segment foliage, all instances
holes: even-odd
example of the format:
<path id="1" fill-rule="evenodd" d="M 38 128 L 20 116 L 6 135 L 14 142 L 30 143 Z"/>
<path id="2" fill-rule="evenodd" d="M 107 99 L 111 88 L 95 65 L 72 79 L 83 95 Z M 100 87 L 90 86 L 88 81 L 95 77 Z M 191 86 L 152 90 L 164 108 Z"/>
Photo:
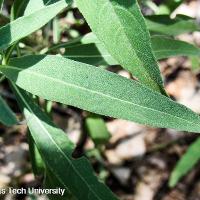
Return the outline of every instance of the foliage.
<path id="1" fill-rule="evenodd" d="M 182 41 L 176 40 L 173 36 L 187 32 L 198 31 L 199 27 L 192 18 L 185 16 L 178 16 L 174 19 L 170 19 L 169 15 L 161 15 L 143 16 L 137 1 L 133 0 L 74 0 L 77 6 L 91 28 L 92 32 L 82 37 L 70 41 L 47 46 L 43 45 L 43 49 L 33 49 L 31 44 L 35 42 L 31 38 L 32 34 L 39 29 L 45 32 L 46 23 L 51 23 L 56 16 L 71 5 L 71 0 L 52 0 L 48 1 L 38 0 L 16 0 L 12 6 L 9 23 L 7 16 L 3 17 L 7 19 L 0 28 L 0 46 L 2 59 L 0 67 L 0 71 L 2 76 L 1 81 L 6 77 L 13 91 L 30 130 L 28 134 L 31 159 L 34 173 L 45 177 L 45 187 L 61 186 L 66 189 L 68 195 L 75 199 L 93 200 L 98 199 L 111 200 L 117 198 L 106 186 L 98 180 L 86 158 L 73 159 L 72 155 L 75 145 L 68 139 L 67 135 L 53 123 L 43 107 L 35 102 L 34 96 L 48 100 L 72 106 L 91 112 L 85 120 L 85 128 L 96 145 L 103 145 L 110 137 L 104 121 L 100 115 L 124 119 L 155 127 L 172 128 L 179 130 L 191 132 L 200 132 L 200 116 L 184 106 L 177 103 L 170 99 L 165 91 L 162 78 L 157 60 L 175 56 L 200 56 L 200 51 L 197 47 Z M 197 152 L 199 140 L 190 147 L 183 161 L 179 162 L 170 182 L 171 187 L 195 164 L 199 157 L 197 156 L 190 165 L 185 165 L 192 154 Z M 5 125 L 9 126 L 17 123 L 17 119 L 5 101 L 0 96 L 0 121 Z M 134 76 L 134 80 L 122 77 L 99 67 L 101 65 L 120 65 Z M 167 3 L 170 13 L 179 4 Z M 49 54 L 58 54 L 62 48 L 66 48 L 64 55 L 46 55 Z M 54 20 L 53 33 L 57 35 L 57 27 Z M 54 37 L 57 43 L 59 36 Z"/>

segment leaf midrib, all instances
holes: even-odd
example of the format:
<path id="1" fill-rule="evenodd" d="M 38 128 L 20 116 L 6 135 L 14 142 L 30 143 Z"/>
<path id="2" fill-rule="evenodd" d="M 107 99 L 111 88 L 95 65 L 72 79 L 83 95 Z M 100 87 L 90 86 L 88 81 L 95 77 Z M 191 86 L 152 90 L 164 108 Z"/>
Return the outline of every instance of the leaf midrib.
<path id="1" fill-rule="evenodd" d="M 125 103 L 140 107 L 144 109 L 150 110 L 156 112 L 174 117 L 180 120 L 181 118 L 181 120 L 193 125 L 197 126 L 197 124 L 193 122 L 189 121 L 178 116 L 172 115 L 172 114 L 150 108 L 146 107 L 147 106 L 142 106 L 138 104 L 128 101 L 124 100 L 108 95 L 101 92 L 96 91 L 87 89 L 87 88 L 70 83 L 68 83 L 62 80 L 55 78 L 42 74 L 32 71 L 28 69 L 25 69 L 26 72 L 31 74 L 35 74 L 36 76 L 45 78 L 53 80 L 55 82 L 57 82 L 73 88 L 73 87 L 76 88 L 88 91 L 88 92 L 93 93 L 100 94 L 98 95 L 103 96 L 109 98 Z M 19 71 L 23 71 L 22 69 L 17 67 L 11 66 L 1 66 L 1 68 L 8 68 Z M 165 98 L 167 98 L 166 96 Z M 199 128 L 199 125 L 198 126 Z"/>
<path id="2" fill-rule="evenodd" d="M 121 21 L 120 16 L 119 18 L 116 12 L 115 7 L 116 6 L 112 6 L 114 5 L 109 1 L 107 2 L 105 2 L 105 4 L 109 4 L 110 8 L 112 9 L 114 13 L 116 18 L 118 19 L 119 23 L 122 28 L 121 30 L 123 30 L 123 32 L 126 36 L 126 38 L 128 42 L 128 44 L 130 44 L 132 48 L 132 49 L 135 53 L 137 55 L 136 51 L 140 52 L 138 53 L 144 53 L 134 49 L 134 45 L 133 45 L 131 40 L 130 39 L 128 35 L 124 29 L 124 27 Z M 148 74 L 151 79 L 151 81 L 155 84 L 154 78 L 153 78 L 151 73 L 148 72 L 148 71 L 144 65 L 143 61 L 140 60 L 138 56 L 136 56 L 137 58 L 141 63 L 142 66 L 143 64 L 143 69 L 144 67 L 146 73 Z M 160 87 L 158 83 L 157 82 L 156 84 L 159 89 Z M 134 17 L 136 16 L 133 16 L 136 20 L 136 21 L 138 20 Z M 158 67 L 156 63 L 154 64 Z M 128 13 L 130 14 L 132 15 L 132 13 Z M 142 73 L 144 72 L 140 70 Z M 131 73 L 133 73 L 134 74 L 132 70 Z M 104 4 L 102 7 L 105 6 Z"/>
<path id="3" fill-rule="evenodd" d="M 101 199 L 92 189 L 90 185 L 89 186 L 87 182 L 84 178 L 74 166 L 71 161 L 64 153 L 62 150 L 53 139 L 51 135 L 51 133 L 50 135 L 47 129 L 46 131 L 46 129 L 40 121 L 35 115 L 33 115 L 35 119 L 36 119 L 38 123 L 47 135 L 52 142 L 53 142 L 60 152 L 66 159 L 71 166 L 77 174 L 83 181 L 86 184 L 90 191 L 92 191 L 92 192 L 97 198 L 101 200 Z M 24 103 L 31 112 L 34 113 L 33 111 L 24 98 L 16 87 L 15 88 L 18 93 L 18 94 Z M 57 178 L 61 181 L 66 188 L 68 188 L 65 184 L 65 182 L 64 184 L 61 178 L 60 180 L 60 178 L 56 173 Z"/>

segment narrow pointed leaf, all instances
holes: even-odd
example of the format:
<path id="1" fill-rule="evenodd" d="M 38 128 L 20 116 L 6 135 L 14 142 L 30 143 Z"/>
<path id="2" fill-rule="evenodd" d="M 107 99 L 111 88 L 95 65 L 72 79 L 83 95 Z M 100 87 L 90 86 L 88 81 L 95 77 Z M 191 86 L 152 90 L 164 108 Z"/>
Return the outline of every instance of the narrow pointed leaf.
<path id="1" fill-rule="evenodd" d="M 4 26 L 0 28 L 0 49 L 3 49 L 9 46 L 15 42 L 32 33 L 43 26 L 44 25 L 61 11 L 67 6 L 66 0 L 60 0 L 60 1 L 54 4 L 52 4 L 41 9 L 27 16 L 21 17 Z"/>
<path id="2" fill-rule="evenodd" d="M 178 16 L 174 19 L 171 19 L 169 15 L 154 15 L 150 16 L 147 16 L 146 18 L 146 22 L 148 29 L 152 32 L 165 34 L 163 35 L 179 35 L 185 33 L 197 31 L 200 31 L 200 27 L 195 20 L 196 19 L 187 16 L 181 15 L 176 15 Z"/>
<path id="3" fill-rule="evenodd" d="M 28 91 L 45 99 L 55 101 L 74 106 L 99 114 L 128 120 L 156 127 L 164 127 L 193 132 L 200 132 L 200 119 L 199 115 L 182 105 L 181 105 L 162 95 L 149 89 L 139 82 L 127 79 L 116 74 L 93 66 L 67 59 L 60 56 L 49 56 L 40 55 L 36 56 L 28 56 L 17 59 L 12 59 L 9 66 L 0 66 L 0 69 L 6 76 L 20 87 Z"/>
<path id="4" fill-rule="evenodd" d="M 97 66 L 102 65 L 108 64 L 111 65 L 117 65 L 118 63 L 108 52 L 105 48 L 101 43 L 89 43 L 87 44 L 79 44 L 71 46 L 66 46 L 65 49 L 65 57 L 74 60 L 85 63 Z"/>
<path id="5" fill-rule="evenodd" d="M 61 0 L 15 0 L 12 6 L 11 13 L 11 17 L 13 21 L 19 17 L 23 16 L 27 16 L 43 8 L 45 8 L 45 6 L 47 6 L 60 1 Z"/>
<path id="6" fill-rule="evenodd" d="M 166 94 L 163 87 L 163 84 L 158 65 L 152 51 L 149 32 L 148 31 L 145 24 L 145 21 L 142 15 L 136 0 L 126 0 L 128 1 L 120 0 L 111 1 L 109 0 L 76 0 L 77 5 L 80 10 L 93 31 L 100 41 L 104 44 L 106 48 L 113 58 L 117 60 L 120 65 L 129 71 L 143 83 L 147 86 L 161 93 Z"/>
<path id="7" fill-rule="evenodd" d="M 174 187 L 182 177 L 188 173 L 195 165 L 196 164 L 197 164 L 200 159 L 200 139 L 199 137 L 194 143 L 190 145 L 187 151 L 181 158 L 178 162 L 173 171 L 170 177 L 169 184 L 170 187 Z"/>
<path id="8" fill-rule="evenodd" d="M 118 63 L 108 52 L 103 45 L 97 38 L 94 34 L 90 33 L 81 38 L 78 42 L 77 40 L 74 44 L 68 43 L 60 45 L 59 48 L 63 47 L 66 49 L 65 53 L 65 57 L 82 62 L 94 65 L 103 65 L 101 64 L 117 65 Z M 175 56 L 199 56 L 200 54 L 200 49 L 189 43 L 182 41 L 172 39 L 165 36 L 152 36 L 151 39 L 152 47 L 155 55 L 158 60 L 160 59 L 167 58 Z"/>
<path id="9" fill-rule="evenodd" d="M 0 95 L 0 122 L 8 126 L 13 126 L 11 125 L 17 124 L 17 120 L 14 114 L 6 103 L 1 97 Z"/>
<path id="10" fill-rule="evenodd" d="M 93 170 L 91 166 L 87 160 L 84 157 L 77 159 L 72 158 L 72 154 L 74 146 L 63 131 L 55 126 L 51 121 L 40 109 L 37 105 L 33 103 L 32 99 L 28 97 L 24 91 L 20 90 L 14 86 L 16 95 L 19 102 L 20 102 L 20 106 L 23 106 L 23 112 L 26 118 L 28 126 L 30 130 L 32 136 L 47 168 L 52 172 L 59 182 L 71 191 L 79 200 L 103 200 L 107 199 L 112 200 L 118 200 L 107 187 L 102 183 L 98 181 L 96 176 L 93 174 Z"/>
<path id="11" fill-rule="evenodd" d="M 154 36 L 151 38 L 152 44 L 152 46 L 157 59 L 161 59 L 176 56 L 200 56 L 200 49 L 197 47 L 193 45 L 186 42 L 165 37 L 159 36 Z"/>
<path id="12" fill-rule="evenodd" d="M 35 12 L 36 11 L 41 9 L 42 8 L 46 8 L 44 7 L 58 2 L 61 0 L 29 0 L 25 10 L 24 11 L 24 16 L 30 15 L 30 14 Z M 65 1 L 68 2 L 69 2 L 69 0 Z"/>

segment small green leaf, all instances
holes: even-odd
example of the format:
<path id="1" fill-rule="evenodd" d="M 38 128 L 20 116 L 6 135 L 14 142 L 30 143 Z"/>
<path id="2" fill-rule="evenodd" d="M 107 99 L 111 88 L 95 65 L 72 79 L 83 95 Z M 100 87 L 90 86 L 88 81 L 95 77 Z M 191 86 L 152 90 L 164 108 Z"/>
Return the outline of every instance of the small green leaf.
<path id="1" fill-rule="evenodd" d="M 73 44 L 72 42 L 69 43 L 65 43 L 61 45 L 57 45 L 58 48 L 64 47 L 66 49 L 65 53 L 65 57 L 82 62 L 98 66 L 99 65 L 103 65 L 107 64 L 112 65 L 117 65 L 118 63 L 117 61 L 112 58 L 112 57 L 101 43 L 93 33 L 89 33 L 83 37 L 78 40 L 76 39 Z M 189 43 L 182 41 L 172 39 L 165 36 L 153 36 L 151 37 L 152 47 L 155 55 L 158 60 L 160 59 L 167 58 L 175 56 L 199 56 L 200 54 L 200 49 Z M 56 45 L 53 49 L 54 50 L 56 49 Z"/>
<path id="2" fill-rule="evenodd" d="M 61 0 L 56 3 L 45 7 L 27 16 L 21 17 L 4 26 L 0 28 L 0 49 L 3 49 L 9 46 L 15 42 L 23 38 L 32 33 L 43 26 L 44 25 L 61 11 L 67 6 L 66 0 Z"/>
<path id="3" fill-rule="evenodd" d="M 74 159 L 72 156 L 73 150 L 75 147 L 68 138 L 66 134 L 60 129 L 55 126 L 44 112 L 43 113 L 40 109 L 25 92 L 19 89 L 13 85 L 17 99 L 22 109 L 32 136 L 43 160 L 46 166 L 54 175 L 60 183 L 70 190 L 79 200 L 103 200 L 107 199 L 112 200 L 118 200 L 112 193 L 103 183 L 99 182 L 97 178 L 94 174 L 91 166 L 88 161 L 84 158 Z"/>
<path id="4" fill-rule="evenodd" d="M 108 51 L 112 56 L 123 67 L 129 71 L 143 83 L 148 87 L 161 93 L 166 94 L 163 86 L 163 82 L 160 73 L 158 65 L 152 51 L 150 37 L 149 33 L 146 27 L 145 21 L 142 15 L 138 4 L 136 0 L 117 0 L 113 1 L 107 0 L 76 0 L 75 2 L 93 31 L 98 38 L 105 46 Z"/>
<path id="5" fill-rule="evenodd" d="M 43 8 L 45 8 L 45 7 L 58 2 L 61 0 L 28 0 L 28 3 L 25 10 L 24 11 L 24 16 L 30 15 L 31 14 Z M 68 3 L 71 1 L 68 0 L 64 0 Z"/>
<path id="6" fill-rule="evenodd" d="M 163 35 L 174 35 L 174 36 L 185 33 L 197 31 L 200 31 L 200 27 L 197 23 L 194 18 L 191 18 L 187 16 L 181 15 L 176 15 L 178 16 L 174 19 L 171 19 L 169 15 L 154 15 L 146 17 L 146 20 L 147 28 L 152 32 L 165 34 Z"/>
<path id="7" fill-rule="evenodd" d="M 152 46 L 157 59 L 161 59 L 170 57 L 175 56 L 200 56 L 200 49 L 197 47 L 196 47 L 193 45 L 183 41 L 176 40 L 169 38 L 161 36 L 154 36 L 151 38 L 152 44 Z"/>
<path id="8" fill-rule="evenodd" d="M 6 125 L 9 126 L 11 126 L 18 123 L 14 113 L 12 111 L 6 103 L 1 97 L 0 95 L 0 122 L 1 122 Z"/>
<path id="9" fill-rule="evenodd" d="M 102 65 L 108 64 L 111 65 L 115 65 L 119 63 L 114 59 L 112 57 L 105 48 L 102 44 L 98 43 L 89 43 L 87 44 L 79 44 L 71 46 L 65 46 L 65 57 L 74 60 L 85 63 L 97 66 Z"/>
<path id="10" fill-rule="evenodd" d="M 140 83 L 120 76 L 114 73 L 89 65 L 64 58 L 60 56 L 49 56 L 39 55 L 37 56 L 29 56 L 12 59 L 9 66 L 0 66 L 0 71 L 5 74 L 8 78 L 14 82 L 20 87 L 31 93 L 48 100 L 55 101 L 70 105 L 87 110 L 93 113 L 120 118 L 156 127 L 175 128 L 173 129 L 195 132 L 200 132 L 200 116 L 187 108 L 158 93 L 151 90 Z"/>
<path id="11" fill-rule="evenodd" d="M 200 159 L 200 138 L 199 138 L 191 145 L 189 147 L 187 151 L 181 158 L 176 165 L 170 177 L 169 184 L 170 187 L 174 187 L 182 177 L 188 173 L 195 165 L 196 164 L 197 164 Z"/>
<path id="12" fill-rule="evenodd" d="M 89 134 L 91 138 L 94 142 L 96 145 L 103 144 L 104 144 L 108 141 L 111 136 L 109 132 L 103 119 L 97 115 L 91 115 L 85 119 L 85 123 L 86 129 Z"/>

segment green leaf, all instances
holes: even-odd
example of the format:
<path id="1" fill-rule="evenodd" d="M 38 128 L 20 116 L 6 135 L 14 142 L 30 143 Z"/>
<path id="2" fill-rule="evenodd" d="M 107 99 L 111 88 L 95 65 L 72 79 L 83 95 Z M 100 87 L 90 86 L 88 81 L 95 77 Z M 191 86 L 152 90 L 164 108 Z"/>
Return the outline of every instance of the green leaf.
<path id="1" fill-rule="evenodd" d="M 21 17 L 4 26 L 0 28 L 0 49 L 3 49 L 9 46 L 15 42 L 23 38 L 32 33 L 43 26 L 44 25 L 61 11 L 67 6 L 66 0 L 60 0 L 60 1 L 54 4 L 52 4 L 41 9 L 27 16 Z"/>
<path id="2" fill-rule="evenodd" d="M 88 44 L 79 44 L 71 46 L 66 46 L 65 49 L 65 57 L 74 60 L 85 63 L 97 66 L 102 65 L 108 64 L 111 65 L 115 65 L 119 63 L 114 59 L 112 57 L 105 48 L 102 44 L 98 43 L 90 43 Z"/>
<path id="3" fill-rule="evenodd" d="M 23 108 L 22 109 L 32 136 L 46 166 L 54 175 L 60 183 L 70 190 L 78 199 L 83 200 L 102 200 L 106 199 L 113 200 L 118 200 L 112 193 L 105 185 L 98 181 L 96 176 L 93 174 L 93 170 L 91 166 L 88 161 L 84 158 L 74 159 L 72 156 L 74 146 L 63 131 L 55 126 L 47 116 L 37 105 L 33 103 L 32 99 L 23 91 L 19 89 L 14 85 L 15 91 L 18 101 Z"/>
<path id="4" fill-rule="evenodd" d="M 1 97 L 0 95 L 0 122 L 4 124 L 4 125 L 11 126 L 18 123 L 14 113 L 12 111 L 6 103 Z"/>
<path id="5" fill-rule="evenodd" d="M 199 138 L 191 145 L 189 147 L 187 151 L 181 158 L 178 162 L 173 171 L 170 177 L 169 184 L 170 187 L 174 187 L 182 177 L 188 173 L 195 165 L 196 164 L 197 164 L 200 159 L 200 138 Z"/>
<path id="6" fill-rule="evenodd" d="M 157 59 L 161 59 L 170 57 L 175 56 L 200 56 L 200 49 L 197 47 L 196 47 L 193 45 L 183 41 L 176 40 L 169 38 L 161 36 L 154 36 L 151 38 L 152 44 L 152 46 Z"/>
<path id="7" fill-rule="evenodd" d="M 86 19 L 92 30 L 98 38 L 104 45 L 113 58 L 117 60 L 120 65 L 129 71 L 143 83 L 147 86 L 163 94 L 166 94 L 163 87 L 163 84 L 158 65 L 152 51 L 149 32 L 148 31 L 145 24 L 145 21 L 141 13 L 140 9 L 136 0 L 116 0 L 112 1 L 108 0 L 75 0 L 76 4 Z"/>
<path id="8" fill-rule="evenodd" d="M 165 35 L 177 35 L 190 32 L 199 31 L 200 31 L 200 27 L 197 23 L 194 18 L 191 18 L 187 16 L 181 15 L 176 15 L 178 16 L 174 19 L 171 19 L 169 15 L 153 15 L 151 16 L 146 16 L 146 21 L 147 27 L 151 32 L 160 33 L 161 33 Z"/>
<path id="9" fill-rule="evenodd" d="M 110 133 L 109 133 L 104 120 L 100 117 L 97 115 L 92 115 L 92 114 L 86 118 L 85 121 L 85 126 L 87 131 L 91 138 L 94 142 L 97 145 L 101 144 L 105 144 L 109 139 L 111 137 Z"/>
<path id="10" fill-rule="evenodd" d="M 44 175 L 45 167 L 43 161 L 39 152 L 31 135 L 29 131 L 27 132 L 28 136 L 29 150 L 30 158 L 32 166 L 33 171 L 36 176 Z"/>
<path id="11" fill-rule="evenodd" d="M 130 80 L 114 73 L 89 65 L 64 58 L 60 56 L 51 56 L 39 55 L 37 56 L 29 56 L 12 59 L 9 66 L 0 66 L 0 71 L 5 74 L 8 78 L 14 82 L 20 87 L 31 93 L 52 101 L 56 101 L 90 111 L 90 112 L 113 117 L 120 118 L 156 127 L 175 128 L 173 129 L 195 132 L 200 132 L 200 116 L 189 109 L 156 92 L 153 91 L 137 81 Z"/>
<path id="12" fill-rule="evenodd" d="M 41 9 L 42 8 L 46 8 L 44 7 L 58 2 L 61 0 L 29 0 L 25 10 L 24 12 L 24 16 L 30 15 L 31 14 Z M 70 2 L 69 0 L 65 1 L 69 3 Z"/>
<path id="13" fill-rule="evenodd" d="M 71 42 L 58 45 L 57 46 L 57 48 L 61 48 L 61 47 L 66 49 L 65 53 L 65 57 L 82 62 L 94 65 L 103 65 L 107 64 L 112 65 L 117 65 L 118 63 L 117 61 L 112 58 L 112 57 L 101 43 L 93 33 L 89 33 L 83 37 L 78 40 L 76 39 L 74 43 Z M 158 60 L 160 59 L 167 58 L 175 56 L 199 56 L 200 54 L 200 49 L 189 43 L 177 40 L 172 39 L 165 36 L 152 36 L 151 39 L 153 50 L 155 55 Z M 51 49 L 55 50 L 56 46 L 55 46 Z"/>
<path id="14" fill-rule="evenodd" d="M 12 6 L 11 12 L 12 20 L 17 19 L 19 17 L 23 16 L 27 16 L 43 8 L 45 8 L 45 6 L 47 6 L 60 1 L 61 0 L 15 0 Z"/>

